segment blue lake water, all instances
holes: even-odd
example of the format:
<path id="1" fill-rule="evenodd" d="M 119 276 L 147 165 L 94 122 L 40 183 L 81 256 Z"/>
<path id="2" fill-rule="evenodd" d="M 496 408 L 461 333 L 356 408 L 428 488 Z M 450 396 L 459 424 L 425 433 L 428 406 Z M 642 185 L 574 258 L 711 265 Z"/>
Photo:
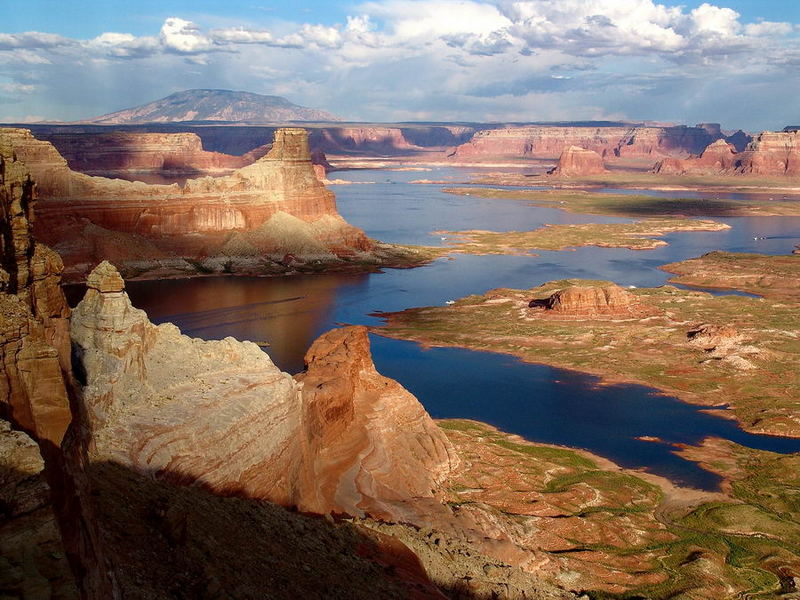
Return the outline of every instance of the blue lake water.
<path id="1" fill-rule="evenodd" d="M 772 254 L 787 254 L 800 240 L 800 217 L 719 218 L 733 227 L 728 231 L 672 234 L 664 238 L 670 245 L 650 251 L 596 248 L 540 253 L 538 257 L 454 255 L 420 268 L 372 274 L 331 274 L 269 278 L 239 277 L 128 283 L 128 290 L 135 305 L 146 310 L 155 322 L 173 321 L 187 334 L 212 340 L 228 336 L 269 343 L 268 353 L 281 368 L 296 373 L 303 368 L 302 356 L 315 337 L 338 324 L 381 324 L 371 313 L 432 305 L 498 287 L 529 288 L 550 280 L 572 277 L 610 279 L 622 285 L 655 286 L 664 284 L 669 276 L 657 267 L 719 249 Z M 752 447 L 782 452 L 800 451 L 800 440 L 745 434 L 732 422 L 642 387 L 631 385 L 597 386 L 596 378 L 580 373 L 523 363 L 509 356 L 451 348 L 425 350 L 414 343 L 372 336 L 374 358 L 379 370 L 410 389 L 434 417 L 475 418 L 532 440 L 585 448 L 630 468 L 645 468 L 684 484 L 712 490 L 719 478 L 674 455 L 670 443 L 695 443 L 712 434 Z M 627 219 L 571 214 L 556 209 L 532 207 L 523 202 L 450 195 L 441 191 L 445 186 L 407 183 L 418 178 L 465 180 L 471 170 L 441 169 L 430 172 L 364 171 L 336 172 L 336 178 L 378 182 L 373 184 L 335 186 L 339 210 L 348 221 L 366 230 L 371 237 L 391 242 L 425 244 L 447 244 L 431 231 L 464 229 L 527 230 L 549 223 L 619 222 Z M 638 436 L 659 437 L 664 443 L 637 441 Z"/>

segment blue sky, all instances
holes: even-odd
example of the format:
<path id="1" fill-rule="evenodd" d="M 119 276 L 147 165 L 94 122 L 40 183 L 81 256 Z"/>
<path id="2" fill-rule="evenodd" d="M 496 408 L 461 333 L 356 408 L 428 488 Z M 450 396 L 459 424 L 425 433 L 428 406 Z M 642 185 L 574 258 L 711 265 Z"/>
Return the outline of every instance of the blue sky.
<path id="1" fill-rule="evenodd" d="M 205 0 L 115 2 L 96 0 L 25 0 L 0 21 L 0 121 L 81 119 L 144 103 L 179 90 L 199 87 L 237 89 L 284 96 L 302 105 L 326 109 L 352 120 L 386 121 L 403 120 L 515 120 L 624 119 L 690 123 L 719 120 L 726 128 L 773 129 L 800 122 L 796 99 L 800 93 L 800 0 L 718 0 L 675 2 L 665 0 L 365 0 L 339 3 L 308 0 L 222 2 Z"/>

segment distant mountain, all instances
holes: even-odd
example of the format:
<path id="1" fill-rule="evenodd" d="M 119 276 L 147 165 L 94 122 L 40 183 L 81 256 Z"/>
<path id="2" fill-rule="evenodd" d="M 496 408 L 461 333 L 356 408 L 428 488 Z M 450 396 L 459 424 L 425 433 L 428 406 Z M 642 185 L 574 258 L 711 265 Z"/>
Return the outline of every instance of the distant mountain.
<path id="1" fill-rule="evenodd" d="M 199 121 L 218 121 L 248 123 L 268 123 L 294 121 L 342 121 L 342 119 L 325 111 L 307 108 L 294 104 L 282 97 L 262 95 L 253 93 L 227 90 L 194 89 L 175 93 L 154 102 L 89 119 L 83 122 L 101 124 L 131 124 Z"/>

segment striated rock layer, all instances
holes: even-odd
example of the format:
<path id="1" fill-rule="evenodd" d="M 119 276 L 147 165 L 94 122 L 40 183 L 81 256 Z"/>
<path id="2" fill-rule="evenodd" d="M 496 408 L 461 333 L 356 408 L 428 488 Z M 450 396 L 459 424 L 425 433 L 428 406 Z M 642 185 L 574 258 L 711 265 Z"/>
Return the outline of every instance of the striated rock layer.
<path id="1" fill-rule="evenodd" d="M 547 173 L 559 177 L 571 177 L 600 174 L 605 173 L 606 171 L 602 157 L 596 152 L 575 146 L 570 146 L 564 150 L 560 156 L 556 167 Z"/>
<path id="2" fill-rule="evenodd" d="M 536 310 L 545 310 L 547 315 L 559 318 L 629 318 L 635 316 L 643 316 L 645 310 L 635 295 L 614 284 L 602 286 L 570 286 L 556 292 L 545 299 L 535 299 L 530 301 L 529 307 Z"/>
<path id="3" fill-rule="evenodd" d="M 367 513 L 397 518 L 405 514 L 402 505 L 412 499 L 429 498 L 455 462 L 450 445 L 416 399 L 396 382 L 379 375 L 372 364 L 365 327 L 353 327 L 326 333 L 308 350 L 308 370 L 296 379 L 280 371 L 255 344 L 228 339 L 205 342 L 183 336 L 173 324 L 151 325 L 145 313 L 132 307 L 117 271 L 107 262 L 97 267 L 87 280 L 88 292 L 72 316 L 72 338 L 86 379 L 82 394 L 94 440 L 93 460 L 108 460 L 169 481 L 196 483 L 215 492 L 263 499 L 317 513 L 340 512 L 358 515 Z"/>
<path id="4" fill-rule="evenodd" d="M 723 136 L 720 131 L 701 126 L 695 127 L 677 126 L 669 127 L 621 126 L 598 127 L 576 126 L 537 126 L 482 130 L 475 133 L 471 140 L 457 147 L 451 156 L 458 159 L 502 158 L 557 158 L 566 147 L 574 146 L 594 151 L 604 158 L 655 158 L 665 156 L 685 157 L 698 153 L 710 143 Z"/>
<path id="5" fill-rule="evenodd" d="M 787 132 L 762 132 L 739 153 L 733 145 L 719 140 L 710 145 L 698 156 L 685 159 L 666 158 L 655 165 L 653 172 L 665 174 L 702 174 L 772 176 L 800 176 L 800 132 L 795 131 Z"/>
<path id="6" fill-rule="evenodd" d="M 27 130 L 1 129 L 0 137 L 29 168 L 39 187 L 41 200 L 37 210 L 36 236 L 56 249 L 64 259 L 66 276 L 80 280 L 100 259 L 109 258 L 122 266 L 128 274 L 154 276 L 184 273 L 235 271 L 261 273 L 287 270 L 283 258 L 290 252 L 296 264 L 309 262 L 328 263 L 357 260 L 375 247 L 362 231 L 346 223 L 337 213 L 334 195 L 317 179 L 311 160 L 305 129 L 278 129 L 272 149 L 256 162 L 224 177 L 204 177 L 187 181 L 185 185 L 155 185 L 94 177 L 72 171 L 51 144 L 37 140 Z"/>

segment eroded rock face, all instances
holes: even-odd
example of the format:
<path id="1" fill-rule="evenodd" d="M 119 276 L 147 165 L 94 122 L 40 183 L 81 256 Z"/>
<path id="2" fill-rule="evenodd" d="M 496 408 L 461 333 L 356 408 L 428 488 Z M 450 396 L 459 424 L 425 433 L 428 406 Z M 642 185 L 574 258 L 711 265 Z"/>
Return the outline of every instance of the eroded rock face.
<path id="1" fill-rule="evenodd" d="M 60 288 L 61 261 L 53 251 L 35 242 L 32 233 L 33 210 L 35 187 L 24 164 L 17 159 L 9 146 L 0 142 L 0 200 L 4 217 L 0 223 L 0 342 L 0 407 L 4 415 L 39 441 L 60 445 L 71 417 L 64 375 L 69 369 L 68 307 Z"/>
<path id="2" fill-rule="evenodd" d="M 269 222 L 281 212 L 296 218 L 295 233 L 315 239 L 324 249 L 324 259 L 334 262 L 371 252 L 374 246 L 362 231 L 347 224 L 337 212 L 334 195 L 318 180 L 312 164 L 305 129 L 278 129 L 275 144 L 265 156 L 228 176 L 193 179 L 183 185 L 155 185 L 89 176 L 72 171 L 51 144 L 37 140 L 26 130 L 0 129 L 0 136 L 16 155 L 25 159 L 40 189 L 42 200 L 37 209 L 36 234 L 60 253 L 66 265 L 65 274 L 72 279 L 84 278 L 92 266 L 107 258 L 113 259 L 131 274 L 151 273 L 155 276 L 204 272 L 234 271 L 260 273 L 285 270 L 278 261 L 287 253 L 278 243 L 269 243 Z M 230 243 L 234 237 L 249 234 L 257 236 L 263 243 L 249 245 L 243 253 L 237 253 L 238 245 Z M 298 254 L 298 260 L 321 260 L 318 254 L 307 257 Z"/>
<path id="3" fill-rule="evenodd" d="M 602 157 L 596 152 L 575 146 L 570 146 L 561 153 L 557 166 L 547 173 L 555 176 L 568 177 L 601 174 L 606 172 Z"/>
<path id="4" fill-rule="evenodd" d="M 303 384 L 304 428 L 309 443 L 303 507 L 318 512 L 334 510 L 351 514 L 367 512 L 376 516 L 398 518 L 399 506 L 433 496 L 433 492 L 457 463 L 451 444 L 414 396 L 395 381 L 379 374 L 372 361 L 366 327 L 358 326 L 329 331 L 313 343 L 306 356 L 307 371 L 296 377 Z M 411 505 L 405 512 L 409 516 L 415 510 Z"/>
<path id="5" fill-rule="evenodd" d="M 538 310 L 543 310 L 555 316 L 566 318 L 617 317 L 629 317 L 641 315 L 643 309 L 640 302 L 633 294 L 614 284 L 602 286 L 571 286 L 554 293 L 548 298 L 541 300 L 532 300 L 528 307 Z"/>
<path id="6" fill-rule="evenodd" d="M 758 135 L 745 149 L 738 158 L 736 169 L 737 173 L 746 174 L 772 176 L 777 175 L 796 176 L 800 175 L 800 131 L 790 131 L 788 132 L 764 132 Z"/>
<path id="7" fill-rule="evenodd" d="M 709 145 L 699 157 L 684 159 L 666 158 L 655 165 L 652 172 L 663 174 L 722 174 L 730 171 L 736 167 L 737 161 L 737 153 L 733 145 L 724 140 L 720 139 Z"/>
<path id="8" fill-rule="evenodd" d="M 403 505 L 412 499 L 429 497 L 455 461 L 448 441 L 414 397 L 395 382 L 378 374 L 371 360 L 365 328 L 346 328 L 323 335 L 308 352 L 308 371 L 296 379 L 280 371 L 254 343 L 233 340 L 203 341 L 183 336 L 173 324 L 151 325 L 145 313 L 132 307 L 113 266 L 103 262 L 89 276 L 87 294 L 72 315 L 72 337 L 86 379 L 82 394 L 93 436 L 93 460 L 110 460 L 167 481 L 194 483 L 218 493 L 259 498 L 316 512 L 374 513 L 397 518 L 403 515 Z"/>
<path id="9" fill-rule="evenodd" d="M 79 598 L 78 591 L 66 557 L 59 530 L 53 513 L 49 487 L 43 471 L 45 466 L 38 445 L 25 433 L 13 430 L 9 422 L 0 419 L 0 527 L 0 589 L 7 598 L 50 598 L 62 600 Z"/>
<path id="10" fill-rule="evenodd" d="M 723 134 L 717 132 L 711 133 L 707 128 L 678 126 L 672 127 L 613 126 L 605 127 L 572 126 L 538 126 L 534 127 L 516 127 L 477 131 L 471 140 L 457 147 L 451 156 L 462 159 L 515 157 L 544 158 L 557 158 L 565 147 L 572 145 L 596 152 L 602 157 L 645 158 L 668 156 L 686 157 L 697 153 Z"/>

